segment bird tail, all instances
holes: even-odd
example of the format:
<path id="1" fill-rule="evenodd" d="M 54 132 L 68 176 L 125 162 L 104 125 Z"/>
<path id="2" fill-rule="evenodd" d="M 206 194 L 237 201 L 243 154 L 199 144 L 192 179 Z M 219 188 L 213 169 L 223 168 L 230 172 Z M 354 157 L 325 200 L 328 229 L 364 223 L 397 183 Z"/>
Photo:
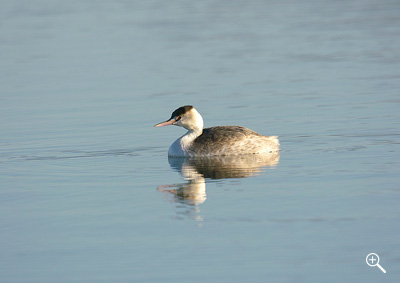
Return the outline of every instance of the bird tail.
<path id="1" fill-rule="evenodd" d="M 278 137 L 279 136 L 271 136 L 269 137 L 271 141 L 277 145 L 281 145 L 280 144 Z"/>

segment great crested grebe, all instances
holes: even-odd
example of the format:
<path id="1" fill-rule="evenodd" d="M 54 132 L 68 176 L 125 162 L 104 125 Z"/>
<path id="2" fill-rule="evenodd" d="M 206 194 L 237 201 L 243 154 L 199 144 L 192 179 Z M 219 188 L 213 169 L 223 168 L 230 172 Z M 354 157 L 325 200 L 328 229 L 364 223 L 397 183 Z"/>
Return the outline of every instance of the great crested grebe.
<path id="1" fill-rule="evenodd" d="M 170 119 L 155 125 L 154 127 L 158 127 L 172 125 L 183 127 L 189 131 L 186 134 L 176 140 L 169 148 L 168 155 L 172 157 L 200 157 L 211 156 L 232 155 L 255 154 L 259 154 L 275 152 L 279 151 L 279 141 L 277 136 L 263 136 L 252 130 L 239 126 L 218 126 L 203 129 L 204 124 L 202 117 L 196 109 L 191 104 L 177 108 L 172 114 Z"/>

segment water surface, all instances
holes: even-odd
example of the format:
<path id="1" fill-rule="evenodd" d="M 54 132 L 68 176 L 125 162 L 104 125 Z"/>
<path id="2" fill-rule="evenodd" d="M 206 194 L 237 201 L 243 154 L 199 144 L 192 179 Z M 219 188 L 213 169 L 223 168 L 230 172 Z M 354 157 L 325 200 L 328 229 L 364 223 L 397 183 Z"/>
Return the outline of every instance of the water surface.
<path id="1" fill-rule="evenodd" d="M 393 282 L 400 280 L 399 232 L 400 114 L 399 110 L 400 70 L 399 1 L 208 1 L 197 2 L 171 1 L 114 2 L 82 1 L 3 1 L 0 11 L 0 116 L 0 249 L 0 282 Z M 172 111 L 184 104 L 193 104 L 203 116 L 207 127 L 217 125 L 242 125 L 266 135 L 280 135 L 281 155 L 266 162 L 257 160 L 172 160 L 167 157 L 168 146 L 185 131 L 176 127 L 152 128 L 155 124 L 170 117 Z M 366 265 L 365 258 L 369 252 L 378 253 L 387 274 Z"/>

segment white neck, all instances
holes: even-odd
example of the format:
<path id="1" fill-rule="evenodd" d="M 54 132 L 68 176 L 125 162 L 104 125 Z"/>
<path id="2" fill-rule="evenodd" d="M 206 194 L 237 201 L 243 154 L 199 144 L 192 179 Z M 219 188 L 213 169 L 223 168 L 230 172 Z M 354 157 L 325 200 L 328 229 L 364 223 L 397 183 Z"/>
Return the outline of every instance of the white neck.
<path id="1" fill-rule="evenodd" d="M 191 129 L 193 130 L 188 130 L 187 133 L 179 138 L 170 146 L 169 151 L 169 156 L 190 156 L 189 150 L 193 142 L 196 138 L 202 134 L 202 129 L 197 129 L 195 130 Z"/>
<path id="2" fill-rule="evenodd" d="M 202 134 L 203 129 L 202 128 L 200 129 L 196 129 L 188 130 L 187 133 L 180 138 L 181 142 L 181 144 L 189 146 L 196 138 Z"/>

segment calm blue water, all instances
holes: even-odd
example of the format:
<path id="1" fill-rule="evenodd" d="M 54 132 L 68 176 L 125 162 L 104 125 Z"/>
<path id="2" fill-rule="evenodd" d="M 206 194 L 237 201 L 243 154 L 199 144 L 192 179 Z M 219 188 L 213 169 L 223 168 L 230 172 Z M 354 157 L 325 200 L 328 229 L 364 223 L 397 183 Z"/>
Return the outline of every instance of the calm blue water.
<path id="1" fill-rule="evenodd" d="M 399 282 L 400 278 L 400 110 L 400 2 L 392 1 L 171 1 L 2 1 L 0 12 L 0 282 Z M 172 111 L 184 104 L 193 104 L 203 116 L 206 125 L 242 125 L 266 135 L 280 135 L 281 155 L 270 160 L 215 160 L 202 162 L 167 159 L 168 146 L 185 131 L 176 127 L 153 128 L 154 124 L 169 118 Z M 388 274 L 366 264 L 365 257 L 370 252 L 376 252 Z"/>

